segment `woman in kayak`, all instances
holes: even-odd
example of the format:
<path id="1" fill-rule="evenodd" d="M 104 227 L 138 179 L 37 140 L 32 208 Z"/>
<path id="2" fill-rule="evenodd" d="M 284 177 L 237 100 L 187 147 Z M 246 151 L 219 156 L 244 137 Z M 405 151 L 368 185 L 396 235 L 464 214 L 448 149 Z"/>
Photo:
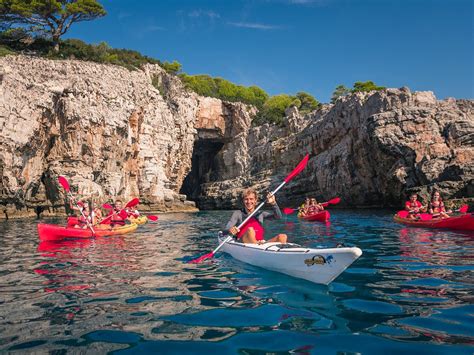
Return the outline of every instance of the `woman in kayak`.
<path id="1" fill-rule="evenodd" d="M 426 208 L 423 208 L 423 206 L 420 201 L 417 200 L 418 197 L 416 193 L 411 193 L 409 201 L 406 201 L 405 206 L 405 210 L 409 212 L 408 217 L 408 218 L 413 219 L 418 219 L 420 216 L 420 212 L 424 212 Z"/>
<path id="2" fill-rule="evenodd" d="M 451 217 L 447 214 L 453 212 L 451 211 L 446 211 L 445 208 L 444 203 L 441 198 L 440 195 L 439 191 L 435 190 L 434 190 L 432 194 L 430 203 L 429 204 L 429 213 L 433 215 L 434 218 L 438 217 L 441 218 L 447 218 Z"/>
<path id="3" fill-rule="evenodd" d="M 308 213 L 308 209 L 311 203 L 311 200 L 308 196 L 305 200 L 305 202 L 299 207 L 298 216 L 299 217 L 303 217 L 307 215 Z"/>
<path id="4" fill-rule="evenodd" d="M 310 200 L 310 204 L 307 210 L 307 215 L 310 215 L 318 213 L 324 210 L 324 208 L 321 203 L 320 205 L 317 201 L 316 198 L 311 198 Z"/>
<path id="5" fill-rule="evenodd" d="M 78 219 L 78 224 L 75 225 L 74 228 L 80 228 L 85 229 L 94 224 L 93 222 L 94 222 L 90 212 L 90 207 L 89 209 L 88 203 L 86 208 L 85 206 L 82 210 L 81 216 Z"/>
<path id="6" fill-rule="evenodd" d="M 282 214 L 276 201 L 275 197 L 271 194 L 267 194 L 267 202 L 273 207 L 273 213 L 262 211 L 255 214 L 240 231 L 237 227 L 247 218 L 247 216 L 255 210 L 257 203 L 257 194 L 255 190 L 251 189 L 246 189 L 242 194 L 244 209 L 235 211 L 226 226 L 226 228 L 231 235 L 237 236 L 243 243 L 256 244 L 262 244 L 268 242 L 272 242 L 287 243 L 287 234 L 279 234 L 267 241 L 264 240 L 264 232 L 263 223 L 264 219 L 268 219 L 273 218 L 278 219 L 282 219 Z"/>

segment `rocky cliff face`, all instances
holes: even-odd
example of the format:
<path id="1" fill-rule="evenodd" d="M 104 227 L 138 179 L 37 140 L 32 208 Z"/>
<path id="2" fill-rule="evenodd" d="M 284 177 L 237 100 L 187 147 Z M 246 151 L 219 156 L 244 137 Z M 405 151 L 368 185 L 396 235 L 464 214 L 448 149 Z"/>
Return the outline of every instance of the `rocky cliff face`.
<path id="1" fill-rule="evenodd" d="M 411 92 L 407 89 L 391 89 L 375 93 L 361 93 L 342 98 L 334 105 L 325 105 L 316 112 L 303 116 L 295 109 L 288 110 L 284 128 L 266 124 L 253 128 L 250 121 L 256 109 L 241 104 L 200 97 L 185 90 L 178 79 L 165 73 L 158 65 L 148 65 L 137 71 L 130 71 L 121 67 L 77 61 L 56 61 L 20 56 L 0 57 L 0 217 L 35 216 L 37 212 L 53 214 L 65 212 L 63 191 L 57 183 L 57 175 L 66 175 L 75 191 L 100 203 L 110 199 L 140 197 L 143 209 L 160 210 L 194 210 L 194 203 L 186 200 L 186 195 L 202 208 L 232 208 L 238 205 L 238 195 L 243 187 L 253 186 L 262 192 L 277 185 L 307 152 L 311 157 L 308 166 L 278 197 L 284 203 L 296 203 L 306 195 L 313 195 L 323 200 L 339 195 L 346 206 L 398 206 L 407 191 L 415 190 L 425 194 L 436 185 L 446 197 L 474 196 L 474 124 L 472 100 L 437 100 L 431 92 Z"/>
<path id="2" fill-rule="evenodd" d="M 216 170 L 209 173 L 216 177 L 214 182 L 206 182 L 201 186 L 202 192 L 197 199 L 199 206 L 206 208 L 229 208 L 238 204 L 239 186 L 252 186 L 261 191 L 274 188 L 307 152 L 311 158 L 305 171 L 280 193 L 280 200 L 287 204 L 295 204 L 308 195 L 313 195 L 324 201 L 336 196 L 342 197 L 342 206 L 399 206 L 409 191 L 417 191 L 426 199 L 433 188 L 440 189 L 445 198 L 474 197 L 474 101 L 452 99 L 437 101 L 432 92 L 411 92 L 406 88 L 368 93 L 360 93 L 339 99 L 335 105 L 326 105 L 316 112 L 303 117 L 294 109 L 288 110 L 285 128 L 266 125 L 245 130 L 235 136 L 236 147 L 231 144 L 223 147 L 216 157 Z M 227 164 L 225 171 L 218 168 L 227 161 L 226 156 L 240 155 L 240 162 L 233 167 Z M 229 175 L 227 171 L 238 171 L 236 176 Z"/>
<path id="3" fill-rule="evenodd" d="M 57 61 L 21 56 L 0 57 L 0 202 L 1 210 L 0 217 L 32 216 L 39 212 L 54 214 L 64 212 L 63 191 L 57 183 L 57 175 L 66 175 L 75 192 L 101 203 L 109 199 L 120 198 L 124 200 L 140 195 L 142 208 L 156 210 L 193 210 L 195 205 L 179 192 L 183 181 L 190 169 L 194 143 L 197 132 L 195 124 L 199 111 L 206 110 L 198 97 L 185 91 L 179 80 L 166 74 L 158 65 L 149 65 L 140 70 L 132 71 L 119 67 L 76 61 Z"/>

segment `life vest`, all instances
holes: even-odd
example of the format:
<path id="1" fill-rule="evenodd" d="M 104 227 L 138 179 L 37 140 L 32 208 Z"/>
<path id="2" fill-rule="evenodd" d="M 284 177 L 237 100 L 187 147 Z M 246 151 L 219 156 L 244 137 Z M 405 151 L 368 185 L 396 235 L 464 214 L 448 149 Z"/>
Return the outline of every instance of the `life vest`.
<path id="1" fill-rule="evenodd" d="M 421 202 L 417 200 L 414 204 L 410 200 L 405 203 L 406 208 L 411 209 L 417 208 L 421 208 L 422 206 Z"/>
<path id="2" fill-rule="evenodd" d="M 256 240 L 264 240 L 264 228 L 257 218 L 251 217 L 240 230 L 240 231 L 237 235 L 237 239 L 243 238 L 242 237 L 250 227 L 254 228 L 255 232 L 255 236 Z"/>
<path id="3" fill-rule="evenodd" d="M 431 209 L 432 209 L 434 213 L 439 213 L 443 211 L 444 209 L 444 204 L 442 200 L 439 200 L 435 206 L 435 202 L 430 202 Z"/>

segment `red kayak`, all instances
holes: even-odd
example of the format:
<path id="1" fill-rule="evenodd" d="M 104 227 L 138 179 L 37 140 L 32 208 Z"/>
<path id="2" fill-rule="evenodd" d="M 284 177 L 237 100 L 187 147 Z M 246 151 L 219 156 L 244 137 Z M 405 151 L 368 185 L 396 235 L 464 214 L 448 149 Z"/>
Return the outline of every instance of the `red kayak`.
<path id="1" fill-rule="evenodd" d="M 449 218 L 440 219 L 420 220 L 415 220 L 407 218 L 402 218 L 397 215 L 394 216 L 394 220 L 399 223 L 411 226 L 429 228 L 437 228 L 459 230 L 469 230 L 474 231 L 474 214 L 469 213 L 458 216 L 454 216 Z"/>
<path id="2" fill-rule="evenodd" d="M 88 228 L 84 229 L 80 228 L 68 227 L 58 226 L 60 225 L 44 224 L 40 223 L 38 226 L 38 232 L 41 240 L 59 240 L 67 238 L 86 238 L 119 235 L 129 233 L 135 231 L 137 228 L 137 224 L 127 224 L 123 226 L 111 228 L 110 226 L 98 226 L 94 227 L 94 233 Z"/>
<path id="3" fill-rule="evenodd" d="M 305 216 L 297 216 L 300 218 L 306 221 L 314 221 L 325 222 L 329 221 L 330 217 L 330 213 L 326 210 L 323 210 L 323 211 L 313 214 Z"/>

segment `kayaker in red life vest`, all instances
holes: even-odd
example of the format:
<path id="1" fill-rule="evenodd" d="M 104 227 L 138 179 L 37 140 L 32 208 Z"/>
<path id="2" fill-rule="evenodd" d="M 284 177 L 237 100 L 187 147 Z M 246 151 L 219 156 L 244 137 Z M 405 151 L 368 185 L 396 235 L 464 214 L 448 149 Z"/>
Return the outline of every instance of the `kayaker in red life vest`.
<path id="1" fill-rule="evenodd" d="M 412 219 L 416 219 L 419 218 L 419 214 L 420 212 L 424 212 L 424 210 L 423 206 L 420 201 L 417 200 L 418 197 L 416 193 L 412 193 L 410 196 L 410 200 L 405 202 L 405 210 L 409 212 L 408 217 L 408 218 Z"/>
<path id="2" fill-rule="evenodd" d="M 261 244 L 265 243 L 264 236 L 263 220 L 271 218 L 280 219 L 282 218 L 282 214 L 277 204 L 274 196 L 270 194 L 267 195 L 267 201 L 273 208 L 273 213 L 262 211 L 264 212 L 259 212 L 251 218 L 243 228 L 240 231 L 236 226 L 241 224 L 249 214 L 253 212 L 257 204 L 257 194 L 255 190 L 251 189 L 246 189 L 243 193 L 242 197 L 243 201 L 244 209 L 235 211 L 226 226 L 226 228 L 230 234 L 234 235 L 244 243 L 255 244 Z M 287 243 L 287 234 L 279 234 L 267 241 L 272 242 Z"/>
<path id="3" fill-rule="evenodd" d="M 84 229 L 88 228 L 88 224 L 91 225 L 93 224 L 93 220 L 91 215 L 90 212 L 89 206 L 86 207 L 88 208 L 83 208 L 81 216 L 78 219 L 78 224 L 74 225 L 74 228 L 80 228 Z"/>
<path id="4" fill-rule="evenodd" d="M 447 211 L 446 212 L 445 207 L 440 195 L 439 191 L 435 190 L 434 190 L 432 194 L 431 199 L 429 205 L 429 213 L 433 215 L 433 218 L 447 218 L 451 217 L 447 214 L 452 212 L 451 210 Z"/>
<path id="5" fill-rule="evenodd" d="M 119 213 L 122 209 L 122 201 L 118 199 L 118 200 L 115 201 L 113 210 L 109 210 L 108 216 L 113 215 L 109 220 L 111 225 L 113 226 L 118 225 L 116 226 L 121 226 L 125 225 L 125 220 L 121 217 Z"/>

